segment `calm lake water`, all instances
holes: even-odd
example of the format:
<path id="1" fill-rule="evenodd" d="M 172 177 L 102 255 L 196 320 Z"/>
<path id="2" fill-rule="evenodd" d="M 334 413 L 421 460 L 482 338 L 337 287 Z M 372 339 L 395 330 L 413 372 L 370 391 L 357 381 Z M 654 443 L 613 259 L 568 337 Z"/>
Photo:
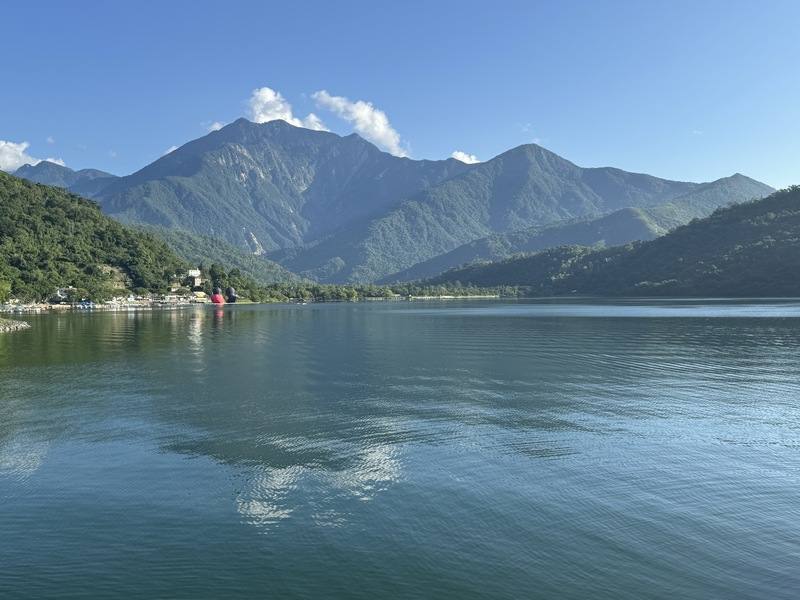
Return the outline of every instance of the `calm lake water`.
<path id="1" fill-rule="evenodd" d="M 492 302 L 384 303 L 206 308 L 147 313 L 30 316 L 33 330 L 0 336 L 0 597 L 7 598 L 576 598 L 796 598 L 800 588 L 800 303 L 790 302 Z"/>

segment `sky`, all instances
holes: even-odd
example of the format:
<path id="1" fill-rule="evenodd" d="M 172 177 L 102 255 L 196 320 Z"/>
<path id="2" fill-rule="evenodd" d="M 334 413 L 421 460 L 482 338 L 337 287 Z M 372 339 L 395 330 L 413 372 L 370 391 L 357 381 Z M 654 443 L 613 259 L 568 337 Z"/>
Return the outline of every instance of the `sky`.
<path id="1" fill-rule="evenodd" d="M 800 3 L 795 0 L 674 0 L 428 1 L 254 2 L 246 1 L 11 2 L 3 7 L 3 74 L 0 80 L 0 168 L 11 170 L 24 161 L 53 158 L 72 168 L 99 168 L 119 175 L 136 171 L 173 148 L 243 116 L 259 122 L 281 117 L 297 125 L 363 136 L 388 152 L 417 159 L 486 160 L 520 144 L 537 143 L 582 166 L 612 166 L 678 180 L 706 181 L 740 172 L 779 188 L 800 182 Z"/>

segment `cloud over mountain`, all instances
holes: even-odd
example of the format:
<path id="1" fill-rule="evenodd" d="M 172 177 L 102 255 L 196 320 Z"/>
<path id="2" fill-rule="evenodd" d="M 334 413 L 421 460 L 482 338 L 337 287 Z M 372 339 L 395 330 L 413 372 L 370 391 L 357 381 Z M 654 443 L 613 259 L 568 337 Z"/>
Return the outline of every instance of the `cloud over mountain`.
<path id="1" fill-rule="evenodd" d="M 24 141 L 17 143 L 9 141 L 0 140 L 0 170 L 10 172 L 14 171 L 25 164 L 37 165 L 42 160 L 27 154 L 27 150 L 30 144 Z M 64 161 L 59 158 L 46 158 L 47 161 L 64 166 Z"/>
<path id="2" fill-rule="evenodd" d="M 339 117 L 351 123 L 355 131 L 363 137 L 395 156 L 404 157 L 408 155 L 407 151 L 402 145 L 400 135 L 392 126 L 385 112 L 377 108 L 370 102 L 361 100 L 352 101 L 342 96 L 333 96 L 325 90 L 316 91 L 312 96 L 319 106 L 331 111 Z"/>
<path id="3" fill-rule="evenodd" d="M 314 130 L 327 131 L 325 125 L 314 113 L 310 113 L 305 119 L 300 119 L 294 116 L 291 105 L 279 92 L 271 88 L 264 86 L 253 91 L 249 100 L 249 111 L 251 120 L 257 123 L 264 123 L 275 120 L 283 120 L 295 126 Z"/>
<path id="4" fill-rule="evenodd" d="M 467 164 L 473 164 L 481 162 L 476 155 L 467 153 L 459 150 L 455 150 L 451 155 L 451 158 L 458 160 Z"/>

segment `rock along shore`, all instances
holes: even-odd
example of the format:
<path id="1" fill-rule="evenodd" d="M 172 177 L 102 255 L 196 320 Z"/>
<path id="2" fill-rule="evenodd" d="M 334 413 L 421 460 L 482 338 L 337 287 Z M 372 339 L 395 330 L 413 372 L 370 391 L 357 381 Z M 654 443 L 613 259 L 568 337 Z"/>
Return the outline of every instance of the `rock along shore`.
<path id="1" fill-rule="evenodd" d="M 27 322 L 12 320 L 4 319 L 0 318 L 0 333 L 10 332 L 22 330 L 30 328 L 30 326 Z"/>

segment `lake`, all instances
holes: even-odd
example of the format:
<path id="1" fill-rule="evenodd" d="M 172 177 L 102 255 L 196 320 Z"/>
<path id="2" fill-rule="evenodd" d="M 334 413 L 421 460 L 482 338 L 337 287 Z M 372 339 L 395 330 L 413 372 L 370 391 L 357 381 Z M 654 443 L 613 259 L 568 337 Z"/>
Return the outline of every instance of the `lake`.
<path id="1" fill-rule="evenodd" d="M 19 598 L 516 598 L 796 598 L 800 585 L 800 303 L 792 301 L 472 301 L 243 306 L 132 313 L 77 313 L 28 317 L 32 330 L 0 336 L 0 598 Z"/>

